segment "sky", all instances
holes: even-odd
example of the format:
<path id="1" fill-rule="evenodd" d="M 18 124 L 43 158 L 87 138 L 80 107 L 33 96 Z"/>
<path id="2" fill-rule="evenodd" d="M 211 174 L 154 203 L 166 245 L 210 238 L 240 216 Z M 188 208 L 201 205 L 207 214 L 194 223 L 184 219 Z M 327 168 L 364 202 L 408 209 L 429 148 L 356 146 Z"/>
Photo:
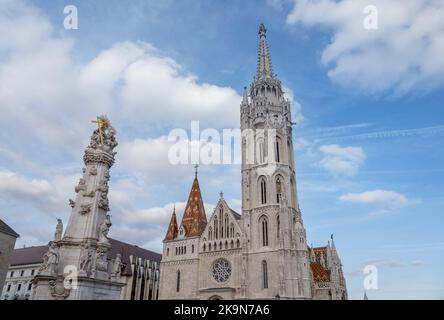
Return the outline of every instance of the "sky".
<path id="1" fill-rule="evenodd" d="M 326 245 L 332 233 L 342 261 L 350 298 L 363 299 L 366 265 L 377 266 L 378 289 L 367 290 L 368 299 L 444 299 L 444 237 L 442 232 L 444 196 L 443 142 L 444 134 L 444 3 L 439 0 L 310 0 L 206 1 L 202 0 L 158 1 L 0 0 L 0 217 L 20 234 L 16 247 L 46 244 L 53 237 L 57 217 L 67 223 L 70 212 L 68 202 L 81 175 L 83 153 L 94 127 L 90 120 L 105 112 L 118 132 L 116 163 L 111 170 L 110 203 L 113 224 L 109 236 L 159 252 L 174 205 L 180 218 L 194 177 L 194 166 L 168 164 L 169 134 L 175 128 L 190 130 L 191 121 L 198 120 L 201 128 L 239 128 L 239 109 L 243 88 L 251 83 L 256 70 L 259 23 L 265 24 L 274 69 L 292 103 L 292 114 L 297 123 L 293 130 L 299 202 L 309 242 L 315 246 Z M 233 210 L 241 211 L 239 165 L 202 165 L 199 169 L 199 179 L 208 217 L 222 192 Z M 64 29 L 64 7 L 73 4 L 78 12 L 78 29 Z M 377 29 L 367 27 L 369 10 L 377 11 Z"/>

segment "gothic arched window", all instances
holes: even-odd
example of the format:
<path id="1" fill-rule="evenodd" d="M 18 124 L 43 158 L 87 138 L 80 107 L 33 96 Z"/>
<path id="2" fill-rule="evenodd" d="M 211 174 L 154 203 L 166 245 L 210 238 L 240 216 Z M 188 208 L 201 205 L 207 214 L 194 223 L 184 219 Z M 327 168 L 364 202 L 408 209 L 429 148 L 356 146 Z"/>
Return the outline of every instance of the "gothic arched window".
<path id="1" fill-rule="evenodd" d="M 267 289 L 268 287 L 268 268 L 267 263 L 264 259 L 262 262 L 262 279 L 263 277 L 262 281 L 262 285 L 263 289 Z"/>
<path id="2" fill-rule="evenodd" d="M 276 180 L 276 202 L 279 204 L 282 196 L 282 182 L 280 177 L 277 177 Z"/>
<path id="3" fill-rule="evenodd" d="M 232 222 L 230 225 L 230 232 L 229 236 L 230 238 L 234 237 L 234 225 Z"/>
<path id="4" fill-rule="evenodd" d="M 261 204 L 265 204 L 267 203 L 266 194 L 266 183 L 265 178 L 262 178 L 260 181 L 260 190 Z"/>
<path id="5" fill-rule="evenodd" d="M 259 222 L 259 226 L 261 230 L 260 234 L 261 236 L 262 246 L 264 247 L 268 246 L 269 241 L 268 236 L 268 220 L 266 216 L 264 216 L 260 218 Z"/>
<path id="6" fill-rule="evenodd" d="M 257 141 L 257 160 L 259 164 L 261 164 L 265 163 L 265 151 L 264 142 L 263 138 L 259 138 Z"/>
<path id="7" fill-rule="evenodd" d="M 180 270 L 178 270 L 176 276 L 176 292 L 179 292 L 180 290 Z"/>
<path id="8" fill-rule="evenodd" d="M 217 215 L 214 220 L 214 237 L 216 241 L 218 238 L 218 220 Z"/>
<path id="9" fill-rule="evenodd" d="M 225 217 L 225 237 L 228 238 L 229 238 L 229 221 L 228 214 L 226 214 Z"/>
<path id="10" fill-rule="evenodd" d="M 288 160 L 288 165 L 292 166 L 293 162 L 292 160 L 293 158 L 292 159 L 293 151 L 291 145 L 290 140 L 287 140 L 287 144 Z"/>
<path id="11" fill-rule="evenodd" d="M 296 208 L 296 202 L 295 189 L 295 185 L 293 177 L 292 176 L 290 180 L 291 188 L 290 192 L 291 194 L 291 204 L 293 208 Z"/>
<path id="12" fill-rule="evenodd" d="M 212 240 L 213 235 L 213 231 L 212 227 L 209 227 L 208 236 L 209 240 Z"/>
<path id="13" fill-rule="evenodd" d="M 220 208 L 219 211 L 220 215 L 219 213 L 220 230 L 220 238 L 223 239 L 224 237 L 224 232 L 223 215 L 223 208 Z"/>
<path id="14" fill-rule="evenodd" d="M 281 140 L 278 136 L 277 138 L 276 136 L 275 147 L 276 162 L 280 162 L 281 150 Z"/>

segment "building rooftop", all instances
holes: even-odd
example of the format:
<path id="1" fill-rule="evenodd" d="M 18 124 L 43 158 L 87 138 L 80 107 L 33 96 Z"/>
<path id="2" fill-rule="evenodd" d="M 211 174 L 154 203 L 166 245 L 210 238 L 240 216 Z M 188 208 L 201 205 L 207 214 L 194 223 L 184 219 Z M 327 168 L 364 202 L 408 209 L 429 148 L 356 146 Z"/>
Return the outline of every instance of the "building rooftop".
<path id="1" fill-rule="evenodd" d="M 19 238 L 19 234 L 17 233 L 9 226 L 2 220 L 0 218 L 0 232 L 2 232 L 8 234 L 17 238 L 18 236 Z"/>
<path id="2" fill-rule="evenodd" d="M 120 253 L 123 265 L 122 275 L 131 275 L 132 271 L 130 265 L 130 256 L 132 256 L 160 263 L 161 259 L 161 254 L 130 244 L 110 238 L 111 249 L 108 254 L 108 259 L 114 259 L 118 253 Z M 41 246 L 31 246 L 33 247 L 15 249 L 11 255 L 10 264 L 12 266 L 36 264 L 39 264 L 43 262 L 43 256 L 48 249 L 48 245 L 43 245 Z"/>

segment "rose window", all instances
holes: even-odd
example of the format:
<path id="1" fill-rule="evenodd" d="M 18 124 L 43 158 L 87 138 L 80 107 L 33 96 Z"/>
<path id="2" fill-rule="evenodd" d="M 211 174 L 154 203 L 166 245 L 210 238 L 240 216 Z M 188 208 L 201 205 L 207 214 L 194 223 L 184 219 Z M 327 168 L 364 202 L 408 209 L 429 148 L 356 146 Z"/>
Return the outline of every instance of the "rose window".
<path id="1" fill-rule="evenodd" d="M 225 282 L 230 278 L 231 272 L 232 271 L 230 262 L 224 259 L 217 259 L 213 264 L 212 270 L 212 274 L 215 280 L 220 283 Z"/>

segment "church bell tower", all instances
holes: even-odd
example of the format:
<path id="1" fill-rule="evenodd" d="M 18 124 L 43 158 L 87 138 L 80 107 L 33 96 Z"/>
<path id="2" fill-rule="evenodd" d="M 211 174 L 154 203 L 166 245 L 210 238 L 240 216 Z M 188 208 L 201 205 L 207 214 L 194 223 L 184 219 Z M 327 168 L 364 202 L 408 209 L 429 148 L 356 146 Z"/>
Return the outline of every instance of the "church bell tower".
<path id="1" fill-rule="evenodd" d="M 284 95 L 281 82 L 273 71 L 267 40 L 267 30 L 262 23 L 259 29 L 259 45 L 257 73 L 248 91 L 245 86 L 241 105 L 242 153 L 242 219 L 247 241 L 242 260 L 248 274 L 242 279 L 241 289 L 243 297 L 256 299 L 265 298 L 298 299 L 308 299 L 312 298 L 311 287 L 310 263 L 305 231 L 298 203 L 295 173 L 296 169 L 293 154 L 291 107 L 290 102 Z"/>

